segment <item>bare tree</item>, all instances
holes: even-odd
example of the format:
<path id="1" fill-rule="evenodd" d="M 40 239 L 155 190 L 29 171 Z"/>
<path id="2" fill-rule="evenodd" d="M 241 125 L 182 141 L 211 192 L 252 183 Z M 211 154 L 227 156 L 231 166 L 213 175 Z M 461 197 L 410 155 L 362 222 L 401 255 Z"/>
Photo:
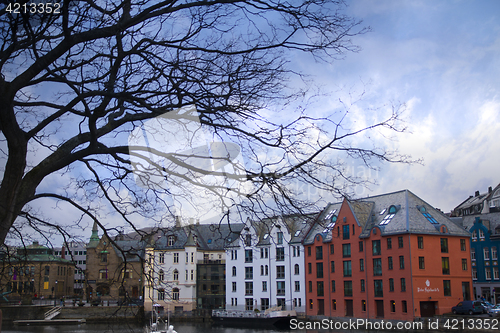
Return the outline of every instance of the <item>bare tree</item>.
<path id="1" fill-rule="evenodd" d="M 171 188 L 143 178 L 139 187 L 133 173 L 137 171 L 167 178 L 179 187 L 186 183 L 221 197 L 226 189 L 221 185 L 207 184 L 199 180 L 206 170 L 195 166 L 186 171 L 190 159 L 208 157 L 195 151 L 164 154 L 153 147 L 137 147 L 132 151 L 126 141 L 131 133 L 141 131 L 148 121 L 191 106 L 196 108 L 200 126 L 212 133 L 211 141 L 234 142 L 245 160 L 245 165 L 232 163 L 230 152 L 217 157 L 222 164 L 232 164 L 233 175 L 222 169 L 211 171 L 216 176 L 223 176 L 252 186 L 241 193 L 245 199 L 237 208 L 239 212 L 257 215 L 271 210 L 291 212 L 303 209 L 309 203 L 297 199 L 289 185 L 298 179 L 312 186 L 330 191 L 345 191 L 337 185 L 339 177 L 355 184 L 359 179 L 343 173 L 342 163 L 324 158 L 330 150 L 359 159 L 368 166 L 374 160 L 405 161 L 405 157 L 378 148 L 372 149 L 351 145 L 351 138 L 377 128 L 388 128 L 400 132 L 398 107 L 384 120 L 352 131 L 346 124 L 347 110 L 336 118 L 314 119 L 301 109 L 290 119 L 291 102 L 304 95 L 304 91 L 293 88 L 291 82 L 305 79 L 303 73 L 297 72 L 287 57 L 305 54 L 317 61 L 331 61 L 342 57 L 345 52 L 359 51 L 350 38 L 367 31 L 359 21 L 344 15 L 344 1 L 314 0 L 291 2 L 278 0 L 264 1 L 220 0 L 204 1 L 84 0 L 79 2 L 65 1 L 58 8 L 39 5 L 33 15 L 29 4 L 10 2 L 0 10 L 0 108 L 1 152 L 3 177 L 0 188 L 0 238 L 3 243 L 12 229 L 17 218 L 35 228 L 45 225 L 66 232 L 61 226 L 64 221 L 46 220 L 33 206 L 37 200 L 48 198 L 67 203 L 80 212 L 74 223 L 86 216 L 99 222 L 100 201 L 113 208 L 126 223 L 134 224 L 129 215 L 139 213 L 152 219 L 172 205 L 163 194 L 175 194 Z M 43 183 L 54 175 L 65 177 L 65 188 L 51 188 Z M 276 110 L 281 105 L 287 116 L 275 121 L 268 117 L 268 110 Z M 162 163 L 151 155 L 161 156 Z M 132 157 L 145 163 L 133 162 Z"/>

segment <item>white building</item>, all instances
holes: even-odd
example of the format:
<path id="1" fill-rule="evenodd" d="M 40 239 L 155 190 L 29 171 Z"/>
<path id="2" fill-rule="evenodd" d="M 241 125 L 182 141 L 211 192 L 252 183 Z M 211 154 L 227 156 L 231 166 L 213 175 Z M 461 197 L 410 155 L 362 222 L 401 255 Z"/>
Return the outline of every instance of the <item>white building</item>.
<path id="1" fill-rule="evenodd" d="M 267 219 L 259 222 L 252 222 L 248 220 L 238 239 L 234 240 L 226 249 L 226 310 L 264 310 L 271 307 L 278 306 L 289 310 L 294 309 L 299 313 L 305 313 L 305 282 L 303 248 L 301 243 L 313 221 L 314 216 L 290 216 Z"/>
<path id="2" fill-rule="evenodd" d="M 195 224 L 182 227 L 178 225 L 173 228 L 159 230 L 154 236 L 152 241 L 146 248 L 146 260 L 144 286 L 145 287 L 144 300 L 145 311 L 151 311 L 153 306 L 159 310 L 179 312 L 214 307 L 219 303 L 223 308 L 225 297 L 225 273 L 224 269 L 225 255 L 224 246 L 233 239 L 237 238 L 244 224 L 220 225 Z M 203 265 L 203 274 L 198 274 L 199 265 Z M 211 273 L 207 274 L 207 264 Z M 216 269 L 218 274 L 213 274 Z M 220 302 L 214 301 L 220 298 Z"/>
<path id="3" fill-rule="evenodd" d="M 64 246 L 60 248 L 54 248 L 54 254 L 64 259 L 71 260 L 75 264 L 74 275 L 74 293 L 78 295 L 83 295 L 84 289 L 85 278 L 86 262 L 86 243 L 82 242 L 73 241 L 68 243 L 68 247 Z"/>

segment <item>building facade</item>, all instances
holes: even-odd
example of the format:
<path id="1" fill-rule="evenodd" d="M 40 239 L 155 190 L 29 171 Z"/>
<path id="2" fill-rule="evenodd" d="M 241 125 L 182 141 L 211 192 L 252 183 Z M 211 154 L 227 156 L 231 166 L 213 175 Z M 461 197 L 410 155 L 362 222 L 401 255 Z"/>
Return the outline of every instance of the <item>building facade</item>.
<path id="1" fill-rule="evenodd" d="M 269 308 L 278 307 L 289 310 L 295 310 L 299 313 L 305 313 L 304 254 L 302 241 L 313 220 L 313 216 L 284 216 L 253 222 L 248 220 L 238 238 L 234 239 L 230 245 L 226 247 L 226 310 L 254 310 L 263 311 Z"/>
<path id="2" fill-rule="evenodd" d="M 87 245 L 86 268 L 85 276 L 87 278 L 85 286 L 87 299 L 91 301 L 97 300 L 108 301 L 112 300 L 122 302 L 138 302 L 142 300 L 143 294 L 143 276 L 144 250 L 146 246 L 146 242 L 140 238 L 136 238 L 120 234 L 111 240 L 106 234 L 99 238 L 97 224 L 94 223 L 90 240 Z"/>
<path id="3" fill-rule="evenodd" d="M 470 256 L 469 233 L 456 225 L 440 212 L 409 191 L 408 190 L 351 201 L 345 199 L 342 203 L 330 204 L 322 213 L 304 240 L 305 247 L 307 315 L 315 317 L 334 317 L 379 318 L 401 320 L 412 320 L 417 317 L 425 317 L 450 312 L 452 307 L 462 300 L 471 299 L 472 285 Z"/>
<path id="4" fill-rule="evenodd" d="M 160 229 L 156 232 L 146 249 L 145 286 L 145 297 L 144 301 L 145 311 L 151 311 L 154 306 L 159 311 L 192 312 L 196 310 L 206 310 L 225 307 L 225 262 L 226 258 L 224 249 L 228 242 L 238 237 L 243 224 L 233 224 L 229 225 L 219 224 L 191 224 L 183 227 L 178 222 L 175 227 Z"/>
<path id="5" fill-rule="evenodd" d="M 74 285 L 73 287 L 75 295 L 83 296 L 84 292 L 85 284 L 86 258 L 86 246 L 88 245 L 82 242 L 73 241 L 66 244 L 68 245 L 58 248 L 54 248 L 54 254 L 59 257 L 72 261 L 75 267 L 74 272 Z"/>
<path id="6" fill-rule="evenodd" d="M 470 243 L 471 249 L 472 273 L 474 287 L 473 287 L 475 299 L 484 299 L 496 305 L 500 300 L 500 280 L 498 260 L 498 251 L 500 248 L 500 238 L 499 225 L 492 231 L 489 221 L 484 221 L 477 215 L 474 225 L 469 230 L 472 235 Z"/>
<path id="7" fill-rule="evenodd" d="M 5 292 L 10 292 L 9 298 L 13 299 L 30 298 L 35 297 L 48 299 L 55 298 L 59 298 L 73 295 L 73 278 L 74 266 L 72 262 L 61 258 L 54 255 L 52 249 L 41 245 L 36 241 L 31 245 L 22 248 L 18 248 L 16 252 L 10 255 L 5 255 L 2 259 L 1 284 L 1 289 Z"/>

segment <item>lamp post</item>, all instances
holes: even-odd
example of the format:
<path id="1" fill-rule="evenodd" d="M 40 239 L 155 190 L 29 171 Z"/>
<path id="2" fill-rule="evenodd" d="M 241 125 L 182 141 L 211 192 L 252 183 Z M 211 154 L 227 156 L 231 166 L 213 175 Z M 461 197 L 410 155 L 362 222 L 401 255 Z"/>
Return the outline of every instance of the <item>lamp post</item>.
<path id="1" fill-rule="evenodd" d="M 58 282 L 56 279 L 55 284 L 54 299 L 54 306 L 56 306 L 57 302 L 56 304 L 57 298 L 57 286 Z"/>

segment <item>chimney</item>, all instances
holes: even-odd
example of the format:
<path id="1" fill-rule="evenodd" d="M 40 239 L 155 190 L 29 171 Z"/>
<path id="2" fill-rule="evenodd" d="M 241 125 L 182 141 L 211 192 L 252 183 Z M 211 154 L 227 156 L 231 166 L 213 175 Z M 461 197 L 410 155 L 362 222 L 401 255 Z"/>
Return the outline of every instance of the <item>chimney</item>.
<path id="1" fill-rule="evenodd" d="M 177 215 L 175 217 L 175 227 L 180 228 L 181 226 L 181 217 Z"/>
<path id="2" fill-rule="evenodd" d="M 65 255 L 66 249 L 64 245 L 63 245 L 61 249 L 61 258 L 64 259 L 65 259 Z"/>
<path id="3" fill-rule="evenodd" d="M 491 193 L 492 192 L 492 188 L 490 185 L 488 188 L 488 193 Z"/>
<path id="4" fill-rule="evenodd" d="M 475 192 L 475 197 L 478 197 L 480 194 L 480 192 L 478 191 Z"/>
<path id="5" fill-rule="evenodd" d="M 194 218 L 190 217 L 189 220 L 189 225 L 193 225 L 195 220 Z"/>

